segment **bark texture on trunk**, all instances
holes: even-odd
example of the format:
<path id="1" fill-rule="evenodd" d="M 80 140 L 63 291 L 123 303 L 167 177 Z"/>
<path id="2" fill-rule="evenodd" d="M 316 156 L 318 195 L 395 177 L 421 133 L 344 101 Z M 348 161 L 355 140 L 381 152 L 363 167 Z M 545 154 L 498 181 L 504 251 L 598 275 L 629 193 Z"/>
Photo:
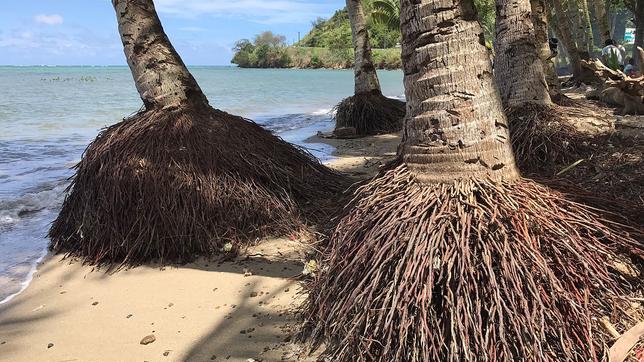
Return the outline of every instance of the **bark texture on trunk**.
<path id="1" fill-rule="evenodd" d="M 599 39 L 600 47 L 603 47 L 604 41 L 607 39 L 611 38 L 611 35 L 609 23 L 609 19 L 605 0 L 591 0 L 591 3 L 594 10 L 598 28 L 599 32 Z"/>
<path id="2" fill-rule="evenodd" d="M 591 57 L 589 52 L 590 46 L 586 32 L 586 21 L 583 6 L 584 0 L 564 0 L 565 19 L 558 18 L 562 21 L 568 20 L 573 23 L 571 28 L 578 55 L 580 59 L 587 60 Z"/>
<path id="3" fill-rule="evenodd" d="M 496 87 L 482 29 L 478 22 L 472 0 L 402 0 L 401 26 L 403 33 L 402 51 L 405 89 L 407 101 L 407 113 L 402 144 L 400 150 L 405 164 L 418 181 L 424 183 L 450 182 L 464 178 L 510 179 L 518 176 L 509 138 L 507 123 Z"/>
<path id="4" fill-rule="evenodd" d="M 373 64 L 371 50 L 364 12 L 361 2 L 361 0 L 346 0 L 350 23 L 352 31 L 352 35 L 355 57 L 354 69 L 355 83 L 355 94 L 368 93 L 375 93 L 380 94 L 381 90 L 375 67 Z"/>
<path id="5" fill-rule="evenodd" d="M 532 14 L 530 0 L 496 0 L 496 13 L 495 76 L 503 104 L 507 107 L 516 107 L 528 102 L 540 104 L 551 104 L 550 98 L 543 70 L 543 64 L 538 52 L 535 30 L 531 21 Z"/>
<path id="6" fill-rule="evenodd" d="M 534 34 L 538 55 L 542 62 L 543 70 L 550 95 L 553 96 L 561 93 L 561 87 L 556 70 L 555 62 L 555 58 L 550 56 L 552 53 L 549 46 L 548 25 L 548 8 L 546 4 L 546 0 L 531 0 L 530 3 L 532 14 L 532 21 L 534 28 Z"/>
<path id="7" fill-rule="evenodd" d="M 566 49 L 571 65 L 574 78 L 578 79 L 582 77 L 583 71 L 581 60 L 573 31 L 572 24 L 567 7 L 566 0 L 553 0 L 557 21 L 553 24 L 557 34 L 560 36 L 560 39 Z"/>
<path id="8" fill-rule="evenodd" d="M 116 12 L 118 27 L 127 61 L 135 82 L 136 87 L 147 109 L 179 106 L 184 104 L 207 105 L 208 101 L 195 80 L 170 42 L 164 31 L 157 14 L 152 0 L 112 0 L 113 5 Z"/>
<path id="9" fill-rule="evenodd" d="M 579 0 L 579 8 L 581 12 L 581 20 L 580 29 L 583 33 L 584 41 L 586 45 L 586 49 L 590 57 L 593 52 L 593 42 L 594 44 L 591 19 L 589 9 L 588 0 Z"/>

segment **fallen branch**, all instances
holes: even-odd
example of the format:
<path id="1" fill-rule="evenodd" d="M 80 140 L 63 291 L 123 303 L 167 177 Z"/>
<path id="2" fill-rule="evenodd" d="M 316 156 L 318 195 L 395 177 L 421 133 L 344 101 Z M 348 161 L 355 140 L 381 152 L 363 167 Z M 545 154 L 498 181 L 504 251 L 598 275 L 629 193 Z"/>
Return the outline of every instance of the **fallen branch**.
<path id="1" fill-rule="evenodd" d="M 628 356 L 630 352 L 636 345 L 644 335 L 644 320 L 630 329 L 621 336 L 613 345 L 610 349 L 609 354 L 609 362 L 623 362 Z"/>

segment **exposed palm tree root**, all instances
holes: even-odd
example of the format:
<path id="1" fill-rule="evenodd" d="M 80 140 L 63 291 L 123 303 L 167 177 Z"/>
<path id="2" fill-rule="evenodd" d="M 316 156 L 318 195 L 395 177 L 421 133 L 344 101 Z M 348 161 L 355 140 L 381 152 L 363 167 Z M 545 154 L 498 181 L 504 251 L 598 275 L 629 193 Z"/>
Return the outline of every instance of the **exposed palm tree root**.
<path id="1" fill-rule="evenodd" d="M 561 92 L 559 92 L 553 95 L 551 93 L 551 98 L 553 102 L 554 103 L 560 106 L 569 107 L 578 106 L 579 102 L 576 100 L 571 98 L 565 94 Z"/>
<path id="2" fill-rule="evenodd" d="M 609 188 L 605 189 L 600 192 L 597 187 L 590 187 L 582 182 L 574 183 L 575 179 L 553 178 L 549 177 L 547 178 L 534 178 L 537 182 L 561 193 L 568 199 L 588 206 L 593 208 L 604 217 L 619 223 L 627 225 L 642 226 L 644 221 L 644 207 L 640 200 L 623 198 L 627 195 L 620 194 L 616 191 Z"/>
<path id="3" fill-rule="evenodd" d="M 401 131 L 406 110 L 405 103 L 399 100 L 386 97 L 379 93 L 377 94 L 365 93 L 355 95 L 344 99 L 335 107 L 336 113 L 335 117 L 336 125 L 336 129 L 345 128 L 354 128 L 356 135 L 369 135 Z"/>
<path id="4" fill-rule="evenodd" d="M 227 241 L 241 246 L 251 243 L 257 238 L 296 232 L 306 223 L 322 221 L 333 206 L 334 199 L 346 186 L 344 178 L 322 165 L 308 153 L 276 137 L 253 122 L 209 107 L 193 108 L 145 111 L 103 130 L 89 146 L 78 165 L 61 212 L 50 229 L 51 250 L 83 257 L 88 263 L 119 263 L 134 264 L 154 260 L 165 262 L 181 262 L 216 253 Z"/>
<path id="5" fill-rule="evenodd" d="M 519 107 L 508 109 L 506 113 L 509 121 L 511 138 L 516 159 L 520 169 L 527 172 L 552 173 L 559 165 L 573 162 L 584 155 L 586 150 L 589 136 L 581 133 L 567 118 L 571 109 L 559 107 L 529 103 Z"/>
<path id="6" fill-rule="evenodd" d="M 327 355 L 334 361 L 588 361 L 597 359 L 609 337 L 602 335 L 594 318 L 608 315 L 622 301 L 621 297 L 642 286 L 642 244 L 630 236 L 627 227 L 604 220 L 589 208 L 568 200 L 560 194 L 526 179 L 500 183 L 476 180 L 464 180 L 448 184 L 426 185 L 418 184 L 405 165 L 387 171 L 359 189 L 349 211 L 336 228 L 317 277 L 313 282 L 304 315 L 306 319 L 303 336 L 311 337 L 315 347 L 325 341 Z M 625 262 L 639 274 L 634 277 L 618 272 L 613 262 Z"/>

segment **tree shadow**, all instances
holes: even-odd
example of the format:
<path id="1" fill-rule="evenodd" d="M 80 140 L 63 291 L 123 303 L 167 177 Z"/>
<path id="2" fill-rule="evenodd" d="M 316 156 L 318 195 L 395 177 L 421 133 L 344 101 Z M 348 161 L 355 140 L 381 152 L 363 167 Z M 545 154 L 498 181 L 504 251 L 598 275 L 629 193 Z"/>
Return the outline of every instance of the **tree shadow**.
<path id="1" fill-rule="evenodd" d="M 322 143 L 333 146 L 336 150 L 331 154 L 334 156 L 332 168 L 342 172 L 350 176 L 355 180 L 367 179 L 377 174 L 379 168 L 395 157 L 397 148 L 400 143 L 401 137 L 400 133 L 391 133 L 352 139 L 323 138 L 318 135 L 308 138 L 305 142 L 314 143 Z"/>
<path id="2" fill-rule="evenodd" d="M 32 294 L 40 292 L 32 290 L 32 284 L 9 301 L 0 305 L 0 356 L 17 351 L 25 347 L 14 343 L 14 340 L 19 339 L 24 336 L 28 336 L 32 334 L 34 326 L 43 321 L 48 319 L 57 318 L 66 313 L 79 307 L 80 300 L 74 302 L 71 308 L 62 309 L 56 306 L 55 297 L 46 300 L 38 299 L 33 299 Z M 44 260 L 40 263 L 37 270 L 34 275 L 34 280 L 48 274 L 53 273 L 58 264 L 52 255 L 47 255 Z M 51 290 L 52 295 L 63 297 L 66 292 L 64 288 L 65 283 L 74 278 L 77 274 L 72 272 L 57 276 L 52 284 L 57 286 L 56 290 Z M 49 348 L 45 345 L 29 346 L 29 348 L 40 348 L 45 349 Z"/>
<path id="3" fill-rule="evenodd" d="M 295 288 L 296 280 L 286 280 L 282 284 L 265 294 L 254 296 L 255 294 L 240 296 L 237 307 L 221 322 L 194 344 L 182 358 L 188 361 L 201 361 L 226 359 L 241 360 L 252 358 L 259 360 L 279 360 L 290 352 L 285 349 L 289 345 L 290 337 L 296 316 L 292 305 L 276 304 L 275 299 L 277 294 Z M 257 289 L 257 282 L 252 282 L 248 289 Z"/>

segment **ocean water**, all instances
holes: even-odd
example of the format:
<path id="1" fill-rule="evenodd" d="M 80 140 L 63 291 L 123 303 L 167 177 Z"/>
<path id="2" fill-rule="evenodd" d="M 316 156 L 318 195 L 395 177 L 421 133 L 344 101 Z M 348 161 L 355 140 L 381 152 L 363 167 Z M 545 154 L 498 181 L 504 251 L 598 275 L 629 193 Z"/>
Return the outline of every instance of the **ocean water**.
<path id="1" fill-rule="evenodd" d="M 141 103 L 127 67 L 0 67 L 0 303 L 6 302 L 27 286 L 38 262 L 45 254 L 48 241 L 46 234 L 64 199 L 68 179 L 73 173 L 70 168 L 79 160 L 85 148 L 101 128 L 117 122 L 140 109 Z M 317 157 L 323 161 L 330 160 L 333 149 L 327 145 L 304 143 L 305 139 L 319 131 L 332 130 L 331 110 L 341 99 L 353 94 L 353 73 L 349 70 L 283 70 L 241 69 L 230 67 L 191 67 L 192 72 L 214 107 L 252 119 L 288 141 L 308 148 Z M 383 71 L 379 73 L 384 95 L 392 97 L 404 97 L 401 71 Z"/>

